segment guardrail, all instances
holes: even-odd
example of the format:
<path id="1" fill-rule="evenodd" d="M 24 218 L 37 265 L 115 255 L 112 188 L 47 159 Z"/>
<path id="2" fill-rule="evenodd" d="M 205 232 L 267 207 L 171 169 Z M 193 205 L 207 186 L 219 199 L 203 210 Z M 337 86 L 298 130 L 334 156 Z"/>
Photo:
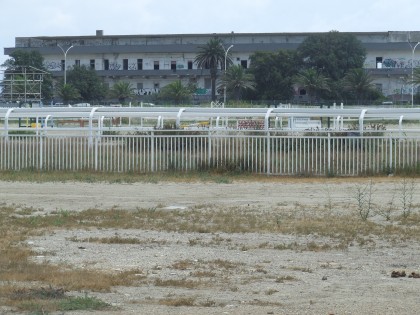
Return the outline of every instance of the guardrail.
<path id="1" fill-rule="evenodd" d="M 105 172 L 150 172 L 174 170 L 187 171 L 217 168 L 231 170 L 247 171 L 271 175 L 324 175 L 333 174 L 347 176 L 390 172 L 406 168 L 415 168 L 419 165 L 420 147 L 420 130 L 416 128 L 420 114 L 417 109 L 397 112 L 393 110 L 334 110 L 264 109 L 196 109 L 162 108 L 145 109 L 107 108 L 58 108 L 49 111 L 44 109 L 9 109 L 1 114 L 0 127 L 0 170 L 20 170 L 24 169 L 47 170 L 69 170 L 73 171 L 90 170 Z M 296 117 L 322 117 L 324 126 L 327 122 L 332 126 L 306 130 L 290 128 L 288 121 Z M 263 130 L 237 129 L 237 120 L 245 118 L 263 120 Z M 22 119 L 33 119 L 35 128 L 19 127 L 17 123 Z M 358 125 L 355 130 L 347 130 L 344 125 L 355 121 Z M 173 123 L 173 129 L 164 129 L 164 121 Z M 407 127 L 402 123 L 406 120 L 414 122 L 414 126 Z M 385 128 L 382 123 L 386 126 L 390 120 L 396 125 L 392 128 Z M 186 122 L 191 122 L 186 129 L 180 129 Z M 55 124 L 63 120 L 71 122 L 68 124 Z M 195 122 L 209 121 L 198 126 Z"/>

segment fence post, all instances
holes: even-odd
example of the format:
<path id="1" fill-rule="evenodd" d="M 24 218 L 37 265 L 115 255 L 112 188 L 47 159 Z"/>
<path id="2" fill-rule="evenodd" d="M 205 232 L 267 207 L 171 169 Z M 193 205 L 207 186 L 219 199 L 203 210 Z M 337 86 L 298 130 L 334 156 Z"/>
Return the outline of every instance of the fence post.
<path id="1" fill-rule="evenodd" d="M 208 155 L 207 159 L 208 167 L 209 168 L 211 167 L 210 162 L 211 164 L 212 148 L 212 142 L 211 131 L 209 128 L 208 135 Z"/>
<path id="2" fill-rule="evenodd" d="M 390 133 L 389 138 L 390 143 L 389 150 L 389 167 L 391 172 L 391 170 L 393 171 L 392 165 L 393 163 L 393 157 L 392 159 L 393 151 L 393 145 L 392 136 Z"/>
<path id="3" fill-rule="evenodd" d="M 270 175 L 271 171 L 271 144 L 270 131 L 267 131 L 266 136 L 267 154 L 267 175 Z"/>
<path id="4" fill-rule="evenodd" d="M 328 132 L 328 144 L 327 148 L 328 158 L 327 175 L 331 174 L 331 134 L 332 133 Z"/>
<path id="5" fill-rule="evenodd" d="M 155 170 L 154 160 L 155 158 L 155 144 L 154 131 L 151 131 L 151 162 L 151 172 L 154 172 Z"/>

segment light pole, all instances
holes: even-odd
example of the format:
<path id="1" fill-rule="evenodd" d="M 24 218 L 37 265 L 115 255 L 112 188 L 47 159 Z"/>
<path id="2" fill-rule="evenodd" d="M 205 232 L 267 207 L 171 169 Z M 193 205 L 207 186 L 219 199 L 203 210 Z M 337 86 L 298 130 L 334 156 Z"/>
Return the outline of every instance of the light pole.
<path id="1" fill-rule="evenodd" d="M 413 47 L 413 45 L 410 41 L 408 42 L 412 50 L 411 70 L 411 102 L 412 108 L 414 105 L 414 78 L 413 73 L 414 55 L 416 47 L 420 44 L 420 42 L 417 42 Z"/>
<path id="2" fill-rule="evenodd" d="M 222 46 L 225 51 L 224 69 L 225 80 L 224 89 L 224 101 L 223 106 L 225 106 L 226 102 L 226 79 L 227 63 L 227 56 L 229 51 L 234 45 L 232 44 L 225 50 L 224 46 Z"/>
<path id="3" fill-rule="evenodd" d="M 70 49 L 74 47 L 72 44 L 67 50 L 64 50 L 58 43 L 57 45 L 62 51 L 64 55 L 64 85 L 66 85 L 66 59 L 67 53 Z"/>

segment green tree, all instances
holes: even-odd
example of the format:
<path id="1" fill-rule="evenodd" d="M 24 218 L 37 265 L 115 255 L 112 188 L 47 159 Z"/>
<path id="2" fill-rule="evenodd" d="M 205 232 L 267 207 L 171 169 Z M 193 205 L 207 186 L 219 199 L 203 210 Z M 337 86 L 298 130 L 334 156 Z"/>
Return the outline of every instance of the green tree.
<path id="1" fill-rule="evenodd" d="M 117 98 L 120 102 L 124 103 L 126 100 L 131 98 L 135 95 L 134 90 L 134 89 L 131 84 L 127 82 L 119 81 L 112 86 L 110 90 L 110 96 L 113 98 Z"/>
<path id="2" fill-rule="evenodd" d="M 101 79 L 97 75 L 95 71 L 90 69 L 83 65 L 84 66 L 74 66 L 73 69 L 67 72 L 67 84 L 70 84 L 76 88 L 79 92 L 82 100 L 87 102 L 103 100 L 107 94 L 107 88 Z"/>
<path id="3" fill-rule="evenodd" d="M 362 68 L 353 69 L 348 72 L 343 81 L 345 90 L 349 91 L 354 98 L 356 99 L 358 104 L 359 104 L 361 100 L 365 100 L 368 95 L 371 94 L 374 89 L 372 77 Z"/>
<path id="4" fill-rule="evenodd" d="M 43 79 L 41 86 L 41 95 L 42 99 L 49 101 L 53 98 L 53 89 L 52 78 L 50 74 L 44 66 L 44 59 L 41 54 L 37 51 L 33 50 L 29 51 L 20 50 L 16 50 L 10 54 L 11 58 L 7 59 L 1 66 L 6 67 L 5 78 L 12 73 L 22 73 L 22 68 L 27 68 L 44 73 L 42 77 Z"/>
<path id="5" fill-rule="evenodd" d="M 311 105 L 319 96 L 323 91 L 328 91 L 330 90 L 328 78 L 321 73 L 315 69 L 309 68 L 311 69 L 307 69 L 301 70 L 295 78 L 295 82 L 299 85 L 304 88 L 309 96 L 310 101 Z"/>
<path id="6" fill-rule="evenodd" d="M 347 33 L 340 33 L 337 31 L 329 31 L 331 32 L 309 35 L 299 46 L 297 51 L 303 63 L 305 68 L 314 68 L 320 71 L 324 75 L 332 80 L 340 80 L 346 75 L 349 70 L 357 68 L 362 68 L 366 57 L 366 52 L 360 40 L 357 39 L 355 35 Z"/>
<path id="7" fill-rule="evenodd" d="M 220 69 L 224 69 L 225 52 L 222 39 L 216 38 L 212 38 L 204 45 L 199 47 L 199 51 L 195 59 L 195 63 L 197 64 L 198 68 L 208 69 L 210 70 L 211 86 L 211 95 L 212 101 L 216 101 L 216 88 L 217 72 L 220 65 Z M 229 51 L 226 58 L 227 64 L 231 64 L 230 51 Z"/>
<path id="8" fill-rule="evenodd" d="M 79 91 L 73 86 L 71 84 L 62 85 L 58 92 L 59 95 L 62 99 L 64 103 L 69 103 L 69 101 L 73 101 L 77 100 L 81 98 Z"/>
<path id="9" fill-rule="evenodd" d="M 177 81 L 172 82 L 162 88 L 159 94 L 159 98 L 163 100 L 168 100 L 172 101 L 176 104 L 180 104 L 182 102 L 186 102 L 191 100 L 192 95 L 196 89 L 197 88 L 193 85 L 186 85 L 182 84 L 181 80 L 177 80 Z"/>
<path id="10" fill-rule="evenodd" d="M 226 86 L 226 89 L 228 93 L 232 94 L 235 100 L 241 100 L 242 94 L 245 90 L 255 90 L 256 85 L 252 74 L 248 73 L 241 65 L 233 65 L 227 69 L 226 73 L 222 79 L 222 87 Z"/>
<path id="11" fill-rule="evenodd" d="M 293 77 L 297 74 L 299 66 L 299 61 L 295 51 L 284 51 L 282 50 L 277 52 L 257 52 L 251 55 L 250 58 L 251 62 L 250 71 L 253 75 L 256 83 L 256 92 L 254 97 L 258 99 L 271 100 L 289 100 L 294 96 L 293 83 Z"/>

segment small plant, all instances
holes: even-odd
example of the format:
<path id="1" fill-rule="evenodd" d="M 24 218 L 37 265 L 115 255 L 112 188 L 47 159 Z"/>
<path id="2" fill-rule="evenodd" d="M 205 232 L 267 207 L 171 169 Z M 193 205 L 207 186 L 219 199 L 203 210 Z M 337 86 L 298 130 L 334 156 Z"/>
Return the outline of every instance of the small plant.
<path id="1" fill-rule="evenodd" d="M 373 199 L 374 185 L 372 180 L 370 180 L 365 186 L 359 184 L 355 186 L 355 198 L 357 202 L 357 211 L 360 218 L 364 221 L 365 221 L 371 216 L 373 208 Z"/>
<path id="2" fill-rule="evenodd" d="M 408 179 L 404 177 L 400 184 L 400 190 L 399 188 L 400 195 L 400 199 L 402 211 L 402 218 L 407 219 L 410 215 L 412 211 L 413 207 L 413 199 L 415 187 L 415 183 L 413 179 L 409 180 Z"/>
<path id="3" fill-rule="evenodd" d="M 82 310 L 102 310 L 107 308 L 111 306 L 110 305 L 95 297 L 90 297 L 86 295 L 85 297 L 70 297 L 61 301 L 59 304 L 59 310 L 63 311 Z"/>
<path id="4" fill-rule="evenodd" d="M 395 207 L 395 188 L 392 192 L 391 198 L 389 202 L 388 202 L 383 206 L 378 206 L 377 213 L 386 219 L 386 221 L 390 221 L 391 219 L 392 214 L 396 208 Z"/>

